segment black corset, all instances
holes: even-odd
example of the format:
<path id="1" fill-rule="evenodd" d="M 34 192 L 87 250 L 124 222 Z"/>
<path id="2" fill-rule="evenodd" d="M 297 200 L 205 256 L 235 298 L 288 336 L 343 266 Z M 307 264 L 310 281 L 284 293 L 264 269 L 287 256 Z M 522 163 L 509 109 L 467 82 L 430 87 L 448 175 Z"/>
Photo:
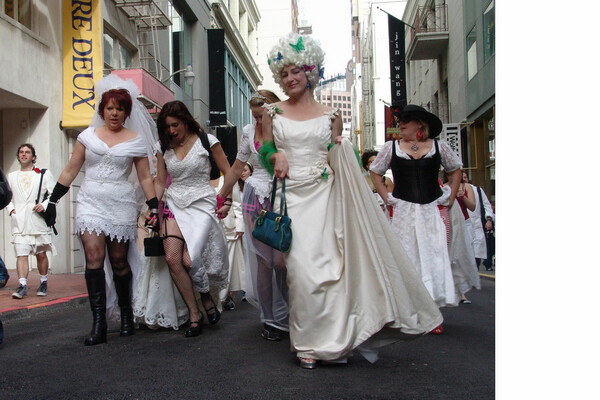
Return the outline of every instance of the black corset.
<path id="1" fill-rule="evenodd" d="M 431 203 L 442 195 L 442 191 L 438 182 L 438 175 L 441 163 L 441 156 L 439 151 L 438 142 L 434 138 L 434 143 L 436 152 L 433 157 L 407 160 L 396 155 L 396 145 L 395 140 L 392 146 L 393 150 L 391 163 L 391 167 L 394 179 L 394 185 L 393 196 L 402 200 L 414 203 L 423 204 Z"/>

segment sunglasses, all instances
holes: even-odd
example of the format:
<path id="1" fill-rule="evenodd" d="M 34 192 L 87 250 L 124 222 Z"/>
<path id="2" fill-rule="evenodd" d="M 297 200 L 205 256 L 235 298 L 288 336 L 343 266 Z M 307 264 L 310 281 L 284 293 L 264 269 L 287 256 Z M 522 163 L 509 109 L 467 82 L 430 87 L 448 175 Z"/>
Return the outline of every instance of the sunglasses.
<path id="1" fill-rule="evenodd" d="M 399 116 L 399 121 L 403 123 L 407 123 L 411 121 L 417 121 L 418 119 L 415 115 L 411 114 L 404 114 Z"/>

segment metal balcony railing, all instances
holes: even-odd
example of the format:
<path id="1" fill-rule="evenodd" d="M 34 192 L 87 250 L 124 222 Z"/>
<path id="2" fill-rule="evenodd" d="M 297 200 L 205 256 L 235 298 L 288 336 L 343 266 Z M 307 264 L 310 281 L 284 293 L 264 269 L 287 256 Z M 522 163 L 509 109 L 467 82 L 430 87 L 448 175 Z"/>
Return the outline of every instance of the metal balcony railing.
<path id="1" fill-rule="evenodd" d="M 441 5 L 436 5 L 432 7 L 425 6 L 418 9 L 415 20 L 415 29 L 416 33 L 431 32 L 444 32 L 448 31 L 447 22 L 447 7 L 446 3 Z"/>
<path id="2" fill-rule="evenodd" d="M 447 19 L 447 7 L 446 3 L 441 5 L 429 6 L 423 6 L 418 8 L 415 19 L 414 27 L 411 31 L 411 42 L 415 40 L 416 35 L 423 33 L 436 33 L 448 32 Z"/>

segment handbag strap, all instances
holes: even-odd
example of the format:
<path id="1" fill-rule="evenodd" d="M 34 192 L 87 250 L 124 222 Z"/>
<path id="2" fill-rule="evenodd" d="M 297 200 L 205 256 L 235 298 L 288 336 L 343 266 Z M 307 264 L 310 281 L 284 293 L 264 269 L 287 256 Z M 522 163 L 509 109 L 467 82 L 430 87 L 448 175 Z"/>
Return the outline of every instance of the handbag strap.
<path id="1" fill-rule="evenodd" d="M 481 221 L 484 231 L 485 231 L 486 216 L 485 215 L 484 205 L 481 190 L 481 189 L 478 185 L 477 189 L 479 201 L 480 211 L 481 217 Z"/>
<path id="2" fill-rule="evenodd" d="M 283 215 L 287 216 L 287 203 L 285 197 L 285 178 L 283 178 L 282 181 L 282 186 L 280 202 L 280 215 L 282 215 L 282 209 L 283 211 Z M 273 207 L 276 197 L 277 181 L 277 177 L 274 176 L 272 187 L 271 200 L 270 198 L 271 206 L 272 207 Z"/>
<path id="3" fill-rule="evenodd" d="M 36 200 L 36 205 L 37 203 L 38 205 L 41 194 L 41 191 L 44 175 L 46 171 L 46 169 L 41 169 L 41 173 L 40 180 L 37 197 Z"/>

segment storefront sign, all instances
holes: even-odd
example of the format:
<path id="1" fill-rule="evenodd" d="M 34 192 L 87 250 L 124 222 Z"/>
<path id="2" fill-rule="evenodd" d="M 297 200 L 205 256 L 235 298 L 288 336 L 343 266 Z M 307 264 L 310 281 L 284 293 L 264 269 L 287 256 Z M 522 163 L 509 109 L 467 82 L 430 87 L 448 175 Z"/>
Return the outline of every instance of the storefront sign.
<path id="1" fill-rule="evenodd" d="M 405 51 L 405 26 L 404 22 L 388 14 L 389 53 L 390 61 L 391 95 L 391 105 L 397 107 L 402 108 L 407 105 L 406 82 Z"/>
<path id="2" fill-rule="evenodd" d="M 63 0 L 63 110 L 62 127 L 67 128 L 84 127 L 89 125 L 94 111 L 94 106 L 97 100 L 94 93 L 94 83 L 102 78 L 103 70 L 102 47 L 102 33 L 101 0 Z"/>

